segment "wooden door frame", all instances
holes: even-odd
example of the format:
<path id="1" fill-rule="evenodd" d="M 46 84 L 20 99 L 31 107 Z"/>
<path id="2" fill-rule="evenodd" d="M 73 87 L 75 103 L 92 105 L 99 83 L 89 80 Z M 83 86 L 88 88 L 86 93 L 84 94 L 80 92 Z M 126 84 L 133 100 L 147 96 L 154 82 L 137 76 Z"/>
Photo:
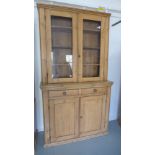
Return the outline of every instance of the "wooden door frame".
<path id="1" fill-rule="evenodd" d="M 83 112 L 81 107 L 82 105 L 81 106 L 82 102 L 82 98 L 86 98 L 88 97 L 90 98 L 97 97 L 95 98 L 100 97 L 102 103 L 101 104 L 101 110 L 102 108 L 101 112 L 101 116 L 100 120 L 101 124 L 100 123 L 100 128 L 96 130 L 84 132 L 82 132 L 84 133 L 80 132 L 81 124 L 82 122 L 79 123 L 79 131 L 80 137 L 84 137 L 86 136 L 93 135 L 101 133 L 104 133 L 105 131 L 105 119 L 106 115 L 105 111 L 106 103 L 106 95 L 100 95 L 96 96 L 87 96 L 81 97 L 80 106 L 79 104 L 80 108 L 80 116 L 84 114 L 82 114 Z M 81 119 L 78 121 L 82 121 Z"/>
<path id="2" fill-rule="evenodd" d="M 75 120 L 74 125 L 74 134 L 70 135 L 63 136 L 59 137 L 54 137 L 56 136 L 55 133 L 55 113 L 54 108 L 55 104 L 59 104 L 60 103 L 55 103 L 55 101 L 59 100 L 57 99 L 50 99 L 49 102 L 49 116 L 51 120 L 49 121 L 52 122 L 48 124 L 50 124 L 50 129 L 49 133 L 51 138 L 50 139 L 51 143 L 53 142 L 57 142 L 70 139 L 77 138 L 79 135 L 79 97 L 65 97 L 67 98 L 63 97 L 65 98 L 60 98 L 60 100 L 72 100 L 70 101 L 74 100 L 75 101 L 74 105 L 75 103 L 74 107 L 75 113 L 74 122 Z"/>
<path id="3" fill-rule="evenodd" d="M 79 57 L 78 55 L 79 61 L 79 73 L 78 78 L 80 82 L 91 81 L 99 81 L 104 80 L 104 71 L 103 73 L 104 69 L 105 53 L 105 47 L 104 49 L 106 42 L 105 43 L 106 39 L 106 34 L 105 36 L 106 28 L 106 17 L 94 15 L 82 14 L 81 12 L 78 17 L 78 43 Z M 100 43 L 101 41 L 100 46 L 100 73 L 99 77 L 82 77 L 83 73 L 83 21 L 84 19 L 89 20 L 100 21 L 101 23 L 101 34 Z"/>
<path id="4" fill-rule="evenodd" d="M 77 14 L 75 13 L 63 11 L 58 11 L 46 9 L 45 11 L 46 21 L 46 39 L 47 55 L 46 60 L 47 58 L 47 69 L 48 83 L 52 83 L 67 82 L 76 82 L 77 80 Z M 51 40 L 52 36 L 51 29 L 51 22 L 50 18 L 52 15 L 57 16 L 64 17 L 68 17 L 72 18 L 72 51 L 73 58 L 72 62 L 73 66 L 73 77 L 71 78 L 60 78 L 52 79 L 51 74 L 52 76 L 52 72 L 51 51 L 52 47 Z"/>

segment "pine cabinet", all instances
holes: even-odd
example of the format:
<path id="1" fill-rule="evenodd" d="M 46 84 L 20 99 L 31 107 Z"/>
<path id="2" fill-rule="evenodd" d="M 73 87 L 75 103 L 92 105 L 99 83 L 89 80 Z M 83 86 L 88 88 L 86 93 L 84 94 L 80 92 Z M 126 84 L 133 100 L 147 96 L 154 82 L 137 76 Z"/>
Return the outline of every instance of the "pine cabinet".
<path id="1" fill-rule="evenodd" d="M 106 134 L 108 131 L 108 120 L 110 101 L 110 93 L 112 82 L 107 80 L 108 64 L 108 44 L 109 22 L 110 14 L 96 11 L 92 9 L 83 9 L 79 7 L 43 4 L 39 2 L 38 6 L 40 34 L 42 81 L 41 86 L 43 99 L 44 115 L 44 128 L 45 146 L 52 146 L 84 139 Z"/>

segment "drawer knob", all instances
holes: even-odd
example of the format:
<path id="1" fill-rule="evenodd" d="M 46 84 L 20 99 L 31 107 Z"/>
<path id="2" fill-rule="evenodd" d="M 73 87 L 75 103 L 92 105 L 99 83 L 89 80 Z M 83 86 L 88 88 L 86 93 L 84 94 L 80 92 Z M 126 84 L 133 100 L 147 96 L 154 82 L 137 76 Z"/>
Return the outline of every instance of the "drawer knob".
<path id="1" fill-rule="evenodd" d="M 97 92 L 97 89 L 94 89 L 94 92 Z"/>
<path id="2" fill-rule="evenodd" d="M 63 95 L 66 95 L 66 92 L 63 92 Z"/>

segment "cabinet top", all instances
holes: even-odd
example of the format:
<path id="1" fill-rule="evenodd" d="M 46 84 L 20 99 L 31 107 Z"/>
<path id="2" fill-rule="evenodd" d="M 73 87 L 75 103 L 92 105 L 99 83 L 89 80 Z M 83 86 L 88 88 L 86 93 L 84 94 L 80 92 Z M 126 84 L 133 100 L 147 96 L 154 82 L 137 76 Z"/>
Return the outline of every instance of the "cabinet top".
<path id="1" fill-rule="evenodd" d="M 108 16 L 108 17 L 112 14 L 101 11 L 98 11 L 97 8 L 95 8 L 84 6 L 77 5 L 73 4 L 63 3 L 52 1 L 39 0 L 37 4 L 38 8 L 49 8 L 58 9 L 62 11 L 64 10 L 65 11 L 69 11 L 77 13 L 79 12 L 82 13 L 97 14 L 97 15 Z"/>

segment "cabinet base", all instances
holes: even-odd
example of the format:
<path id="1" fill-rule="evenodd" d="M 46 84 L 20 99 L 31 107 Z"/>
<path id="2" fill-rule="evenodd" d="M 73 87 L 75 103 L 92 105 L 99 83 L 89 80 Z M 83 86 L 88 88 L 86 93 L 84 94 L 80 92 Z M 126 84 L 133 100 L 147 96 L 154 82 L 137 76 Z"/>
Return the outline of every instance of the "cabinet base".
<path id="1" fill-rule="evenodd" d="M 106 132 L 93 135 L 83 137 L 72 139 L 67 140 L 63 141 L 61 141 L 53 143 L 48 144 L 44 144 L 44 148 L 48 148 L 49 147 L 61 145 L 75 142 L 85 140 L 92 138 L 98 137 L 101 136 L 109 134 L 108 133 L 108 131 L 106 131 Z"/>

